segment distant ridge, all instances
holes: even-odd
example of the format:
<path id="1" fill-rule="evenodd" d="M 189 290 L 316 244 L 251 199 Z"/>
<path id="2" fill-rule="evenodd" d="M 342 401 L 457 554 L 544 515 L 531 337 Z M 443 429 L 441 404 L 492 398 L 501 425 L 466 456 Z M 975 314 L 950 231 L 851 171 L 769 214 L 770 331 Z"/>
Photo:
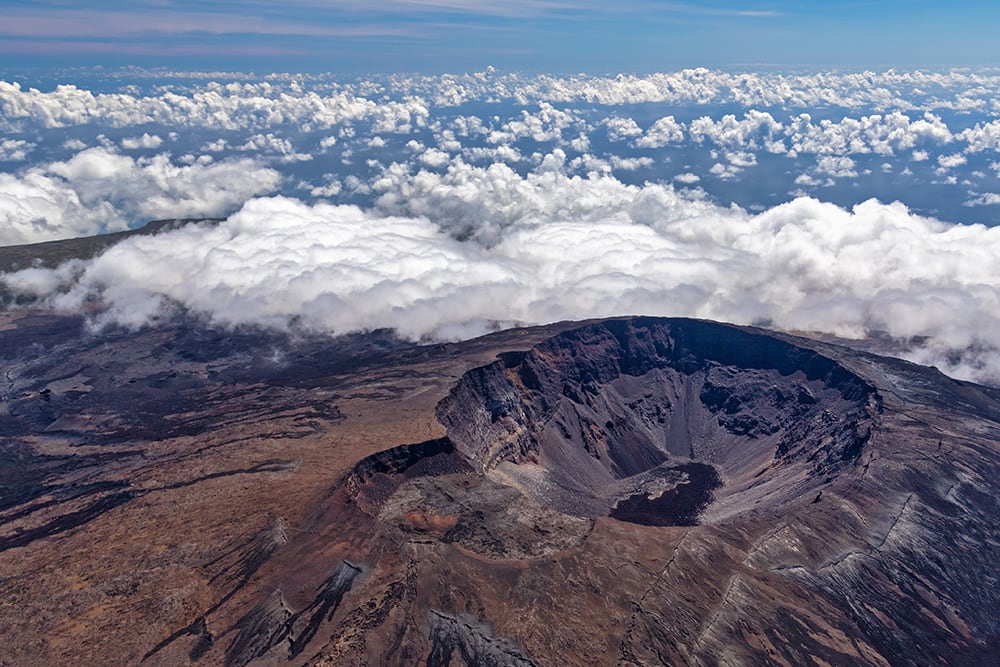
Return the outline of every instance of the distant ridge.
<path id="1" fill-rule="evenodd" d="M 175 218 L 150 221 L 142 227 L 126 231 L 83 237 L 0 247 L 0 273 L 16 271 L 35 266 L 53 268 L 70 259 L 87 259 L 92 258 L 111 245 L 135 235 L 151 235 L 181 227 L 189 223 L 202 222 L 220 223 L 224 218 Z"/>

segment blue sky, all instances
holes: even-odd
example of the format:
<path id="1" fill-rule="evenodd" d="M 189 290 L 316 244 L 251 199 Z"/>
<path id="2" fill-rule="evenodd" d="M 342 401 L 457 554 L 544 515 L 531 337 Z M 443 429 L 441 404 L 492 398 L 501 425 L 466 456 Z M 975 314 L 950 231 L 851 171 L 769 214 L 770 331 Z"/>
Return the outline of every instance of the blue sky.
<path id="1" fill-rule="evenodd" d="M 4 0 L 0 13 L 0 55 L 8 66 L 63 65 L 136 65 L 204 69 L 220 68 L 355 73 L 401 71 L 476 71 L 490 64 L 502 69 L 562 72 L 656 71 L 688 66 L 844 66 L 851 67 L 997 65 L 994 29 L 1000 22 L 997 3 L 972 1 L 945 3 L 926 0 L 863 1 L 713 0 L 703 2 L 527 0 L 488 1 L 484 0 L 288 0 L 278 3 L 255 0 L 140 0 L 132 2 L 45 0 Z"/>

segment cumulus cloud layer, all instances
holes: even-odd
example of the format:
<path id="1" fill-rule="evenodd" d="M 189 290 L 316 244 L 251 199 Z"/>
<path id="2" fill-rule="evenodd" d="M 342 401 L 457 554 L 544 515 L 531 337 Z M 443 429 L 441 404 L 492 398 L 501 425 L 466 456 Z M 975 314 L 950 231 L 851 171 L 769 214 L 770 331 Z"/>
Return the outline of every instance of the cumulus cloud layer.
<path id="1" fill-rule="evenodd" d="M 808 73 L 732 72 L 698 69 L 638 76 L 530 76 L 489 72 L 429 77 L 396 75 L 348 79 L 329 75 L 150 72 L 132 69 L 89 79 L 92 90 L 78 83 L 40 89 L 23 82 L 0 82 L 0 167 L 28 181 L 24 166 L 72 160 L 72 153 L 96 144 L 130 156 L 143 165 L 157 152 L 171 150 L 175 164 L 192 165 L 254 156 L 283 173 L 280 194 L 336 197 L 365 206 L 385 163 L 402 159 L 433 170 L 446 170 L 456 155 L 473 164 L 503 163 L 523 174 L 555 149 L 566 151 L 568 171 L 614 173 L 624 180 L 697 183 L 708 195 L 757 209 L 778 203 L 788 195 L 815 194 L 845 205 L 876 195 L 885 200 L 901 198 L 920 210 L 951 220 L 988 220 L 985 208 L 998 205 L 983 193 L 997 192 L 997 172 L 987 168 L 1000 143 L 1000 74 L 994 71 Z M 72 224 L 62 233 L 51 210 L 37 216 L 29 207 L 19 219 L 44 222 L 51 228 L 26 239 L 81 233 Z"/>
<path id="2" fill-rule="evenodd" d="M 747 107 L 752 106 L 803 108 L 837 107 L 888 110 L 932 109 L 987 112 L 997 110 L 996 91 L 1000 83 L 1000 76 L 994 71 L 981 72 L 965 70 L 932 71 L 834 72 L 791 73 L 771 72 L 731 72 L 699 68 L 639 75 L 622 74 L 611 77 L 580 75 L 565 77 L 542 75 L 527 77 L 514 74 L 499 75 L 488 73 L 434 77 L 394 76 L 389 79 L 393 88 L 429 98 L 436 105 L 458 105 L 471 101 L 512 97 L 520 102 L 579 103 L 610 105 L 627 105 L 659 102 L 687 105 L 732 103 Z"/>
<path id="3" fill-rule="evenodd" d="M 462 338 L 507 325 L 630 313 L 696 316 L 861 337 L 877 329 L 900 341 L 922 340 L 906 354 L 964 377 L 1000 379 L 998 232 L 981 226 L 945 224 L 898 205 L 865 198 L 903 198 L 919 210 L 952 220 L 986 220 L 999 201 L 1000 75 L 996 72 L 730 73 L 696 69 L 648 76 L 524 76 L 491 72 L 433 77 L 391 76 L 344 82 L 328 76 L 151 73 L 144 87 L 140 70 L 95 92 L 67 84 L 47 91 L 0 81 L 0 167 L 0 246 L 125 229 L 153 218 L 215 216 L 242 209 L 220 225 L 199 224 L 156 237 L 130 239 L 93 261 L 0 276 L 7 290 L 67 308 L 104 303 L 94 323 L 140 326 L 184 307 L 222 323 L 304 327 L 336 333 L 391 326 L 409 338 Z M 844 205 L 839 207 L 804 196 L 813 191 Z M 298 201 L 294 195 L 357 205 Z M 250 199 L 279 191 L 285 197 Z"/>
<path id="4" fill-rule="evenodd" d="M 0 81 L 0 127 L 10 127 L 25 119 L 32 119 L 48 129 L 87 124 L 121 127 L 140 126 L 153 123 L 177 127 L 202 127 L 233 130 L 259 129 L 289 123 L 311 127 L 325 127 L 360 119 L 371 119 L 383 131 L 409 130 L 411 124 L 424 122 L 428 112 L 423 102 L 415 100 L 377 102 L 339 87 L 324 95 L 311 91 L 306 92 L 294 85 L 288 89 L 275 86 L 269 82 L 225 84 L 210 82 L 185 94 L 171 90 L 153 95 L 139 95 L 127 93 L 96 93 L 71 85 L 58 85 L 52 91 L 24 88 L 17 82 Z"/>
<path id="5" fill-rule="evenodd" d="M 723 208 L 666 185 L 628 186 L 610 176 L 570 177 L 555 166 L 560 158 L 551 156 L 548 164 L 523 177 L 504 167 L 477 168 L 458 161 L 444 174 L 398 172 L 381 186 L 380 208 L 370 210 L 282 198 L 255 199 L 220 225 L 193 225 L 157 236 L 127 239 L 87 265 L 65 268 L 45 284 L 38 272 L 6 276 L 8 290 L 43 292 L 73 274 L 72 286 L 55 289 L 52 304 L 71 309 L 96 296 L 109 306 L 98 322 L 138 326 L 180 305 L 227 324 L 254 323 L 283 326 L 292 320 L 307 328 L 342 333 L 390 326 L 407 338 L 465 338 L 505 325 L 624 314 L 684 315 L 860 337 L 878 329 L 898 339 L 929 337 L 913 354 L 964 377 L 1000 378 L 1000 278 L 992 267 L 1000 249 L 1000 229 L 950 225 L 912 214 L 902 205 L 868 201 L 849 210 L 803 197 L 753 216 L 739 208 Z"/>
<path id="6" fill-rule="evenodd" d="M 230 211 L 252 196 L 274 191 L 280 179 L 279 174 L 251 159 L 231 160 L 213 164 L 174 165 L 165 153 L 146 159 L 135 159 L 98 147 L 81 151 L 68 160 L 32 167 L 18 174 L 0 173 L 0 246 L 61 239 L 127 229 L 155 218 L 213 216 Z"/>

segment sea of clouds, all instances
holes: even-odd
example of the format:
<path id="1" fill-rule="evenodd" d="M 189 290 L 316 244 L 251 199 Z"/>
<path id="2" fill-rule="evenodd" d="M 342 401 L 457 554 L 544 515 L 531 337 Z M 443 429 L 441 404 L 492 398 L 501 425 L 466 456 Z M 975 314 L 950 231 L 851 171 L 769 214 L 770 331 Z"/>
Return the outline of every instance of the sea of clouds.
<path id="1" fill-rule="evenodd" d="M 127 229 L 155 218 L 228 216 L 222 223 L 201 223 L 120 242 L 95 259 L 0 275 L 5 290 L 69 311 L 104 304 L 92 318 L 94 326 L 144 327 L 185 310 L 223 325 L 253 324 L 342 333 L 388 327 L 413 340 L 462 339 L 507 326 L 627 314 L 690 316 L 861 338 L 877 332 L 895 341 L 896 353 L 964 378 L 1000 382 L 1000 227 L 991 227 L 990 211 L 999 203 L 1000 74 L 976 71 L 783 75 L 692 71 L 643 77 L 525 77 L 487 73 L 449 77 L 389 77 L 349 83 L 285 75 L 264 78 L 136 73 L 83 87 L 42 87 L 0 82 L 0 122 L 6 137 L 0 150 L 0 244 L 7 245 Z M 942 211 L 925 204 L 939 197 L 955 203 Z"/>

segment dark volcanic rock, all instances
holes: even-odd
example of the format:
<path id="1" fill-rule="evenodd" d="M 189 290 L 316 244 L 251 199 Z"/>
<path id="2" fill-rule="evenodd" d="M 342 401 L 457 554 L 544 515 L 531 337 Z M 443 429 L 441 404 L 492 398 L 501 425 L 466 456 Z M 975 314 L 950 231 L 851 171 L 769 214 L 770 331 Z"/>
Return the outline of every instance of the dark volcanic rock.
<path id="1" fill-rule="evenodd" d="M 1000 526 L 1000 392 L 946 378 L 933 369 L 778 333 L 692 320 L 632 318 L 509 331 L 459 345 L 408 346 L 385 333 L 337 339 L 212 329 L 191 321 L 135 332 L 87 333 L 79 318 L 24 311 L 0 318 L 0 585 L 5 664 L 466 665 L 826 664 L 851 665 L 990 664 L 1000 659 Z"/>
<path id="2" fill-rule="evenodd" d="M 625 505 L 637 508 L 639 490 L 661 498 L 680 461 L 693 459 L 719 470 L 698 475 L 698 506 L 708 505 L 702 491 L 716 487 L 719 473 L 726 479 L 726 495 L 739 496 L 717 510 L 744 512 L 767 494 L 769 508 L 781 503 L 778 496 L 794 500 L 860 455 L 880 406 L 875 387 L 831 359 L 780 340 L 736 328 L 687 320 L 632 319 L 593 324 L 551 338 L 525 354 L 504 356 L 496 363 L 467 373 L 436 411 L 458 450 L 483 472 L 500 471 L 525 494 L 568 513 L 584 516 L 606 515 L 617 499 L 630 496 Z M 698 512 L 678 512 L 679 525 L 692 525 Z M 687 498 L 686 492 L 668 492 L 668 497 Z M 631 509 L 617 513 L 618 518 L 636 515 Z"/>
<path id="3" fill-rule="evenodd" d="M 426 661 L 427 667 L 447 667 L 453 663 L 453 658 L 459 658 L 463 664 L 484 667 L 537 667 L 535 663 L 524 656 L 518 648 L 508 640 L 493 637 L 490 629 L 472 619 L 462 619 L 431 610 L 429 616 L 431 650 Z"/>
<path id="4" fill-rule="evenodd" d="M 667 491 L 654 495 L 645 493 L 635 494 L 617 503 L 610 514 L 614 519 L 653 526 L 692 526 L 697 524 L 698 517 L 712 499 L 712 492 L 722 484 L 713 466 L 692 462 L 677 466 L 670 470 L 683 473 L 686 478 Z"/>

